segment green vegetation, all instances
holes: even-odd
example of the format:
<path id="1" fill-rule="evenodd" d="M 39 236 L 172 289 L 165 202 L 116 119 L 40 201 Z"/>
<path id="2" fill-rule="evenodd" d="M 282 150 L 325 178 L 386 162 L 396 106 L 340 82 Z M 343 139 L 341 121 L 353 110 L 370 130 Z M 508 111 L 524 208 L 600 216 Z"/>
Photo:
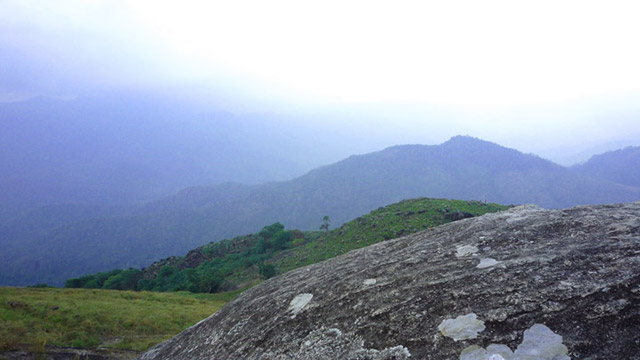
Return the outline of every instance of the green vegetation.
<path id="1" fill-rule="evenodd" d="M 297 230 L 285 230 L 284 224 L 276 223 L 264 227 L 259 233 L 207 244 L 190 252 L 184 257 L 172 257 L 155 263 L 146 269 L 114 270 L 67 280 L 66 288 L 89 288 L 164 291 L 188 291 L 198 293 L 211 293 L 245 288 L 281 273 L 330 258 L 381 241 L 409 234 L 452 221 L 506 209 L 507 206 L 479 202 L 422 198 L 404 201 L 379 209 L 345 224 L 339 228 L 329 231 L 329 217 L 325 216 L 322 221 L 321 231 L 304 232 Z"/>
<path id="2" fill-rule="evenodd" d="M 334 257 L 355 249 L 361 248 L 382 241 L 414 233 L 436 226 L 465 218 L 508 209 L 508 206 L 474 201 L 467 201 L 419 198 L 399 202 L 373 211 L 325 234 L 317 234 L 317 239 L 308 242 L 302 246 L 283 253 L 273 260 L 274 265 L 282 272 L 288 271 Z"/>
<path id="3" fill-rule="evenodd" d="M 118 269 L 66 280 L 65 287 L 70 288 L 85 288 L 151 291 L 188 291 L 196 293 L 213 293 L 225 290 L 238 288 L 237 284 L 232 285 L 225 281 L 231 275 L 242 269 L 256 268 L 259 275 L 243 287 L 249 286 L 262 278 L 268 278 L 276 275 L 276 268 L 270 264 L 264 264 L 265 260 L 270 259 L 277 253 L 289 248 L 293 240 L 305 236 L 301 231 L 284 231 L 284 225 L 276 223 L 265 227 L 257 234 L 237 238 L 209 244 L 196 250 L 197 261 L 190 266 L 183 260 L 191 260 L 177 257 L 170 258 L 146 271 L 134 269 L 122 270 Z"/>
<path id="4" fill-rule="evenodd" d="M 23 288 L 1 287 L 0 292 L 0 351 L 28 346 L 33 351 L 43 351 L 46 345 L 92 349 L 96 348 L 125 349 L 141 351 L 169 338 L 188 327 L 217 311 L 237 293 L 206 294 L 169 293 L 43 288 Z"/>
<path id="5" fill-rule="evenodd" d="M 322 223 L 320 227 L 321 231 L 322 230 L 328 231 L 330 224 L 330 220 L 329 216 L 325 215 L 323 218 Z"/>

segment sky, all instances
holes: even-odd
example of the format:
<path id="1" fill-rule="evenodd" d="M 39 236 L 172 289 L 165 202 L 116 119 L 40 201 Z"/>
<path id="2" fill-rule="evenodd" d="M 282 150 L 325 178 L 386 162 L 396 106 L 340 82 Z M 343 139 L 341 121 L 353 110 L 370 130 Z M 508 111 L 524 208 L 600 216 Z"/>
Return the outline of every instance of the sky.
<path id="1" fill-rule="evenodd" d="M 566 163 L 582 160 L 589 154 L 627 145 L 640 145 L 640 48 L 638 44 L 640 4 L 636 1 L 331 1 L 277 1 L 0 0 L 0 101 L 13 101 L 41 95 L 70 99 L 95 92 L 129 90 L 159 92 L 226 111 L 282 113 L 298 120 L 363 129 L 363 135 L 372 137 L 372 147 L 402 143 L 439 143 L 456 134 L 468 134 Z"/>

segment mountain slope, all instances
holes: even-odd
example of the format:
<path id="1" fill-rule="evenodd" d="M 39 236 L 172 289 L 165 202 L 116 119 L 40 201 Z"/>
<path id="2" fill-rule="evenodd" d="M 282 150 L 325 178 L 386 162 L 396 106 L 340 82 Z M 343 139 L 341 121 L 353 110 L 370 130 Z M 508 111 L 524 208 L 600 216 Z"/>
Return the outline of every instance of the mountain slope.
<path id="1" fill-rule="evenodd" d="M 573 205 L 631 201 L 640 198 L 640 190 L 619 185 L 609 181 L 584 177 L 570 172 L 565 168 L 535 156 L 529 155 L 488 142 L 468 137 L 455 137 L 441 145 L 413 145 L 397 146 L 370 154 L 354 156 L 334 164 L 316 169 L 303 176 L 287 182 L 274 183 L 253 187 L 238 201 L 226 202 L 225 207 L 232 213 L 234 218 L 244 218 L 243 222 L 251 223 L 253 219 L 260 219 L 258 225 L 278 221 L 304 229 L 317 228 L 322 217 L 328 214 L 336 222 L 341 223 L 374 208 L 409 198 L 424 196 L 430 197 L 488 201 L 506 204 L 534 203 L 547 208 L 559 208 Z M 197 206 L 199 210 L 217 206 L 218 198 L 210 197 L 210 203 L 199 202 Z M 203 196 L 220 192 L 219 187 L 193 189 Z M 183 194 L 166 201 L 181 203 L 186 209 L 190 200 Z"/>
<path id="2" fill-rule="evenodd" d="M 607 152 L 603 154 L 595 155 L 589 159 L 586 163 L 571 167 L 571 170 L 577 173 L 595 178 L 605 179 L 617 183 L 636 187 L 640 187 L 640 147 L 628 147 L 623 149 L 614 151 Z"/>
<path id="3" fill-rule="evenodd" d="M 305 228 L 316 227 L 323 214 L 328 214 L 340 223 L 376 207 L 404 199 L 425 196 L 431 197 L 487 201 L 506 204 L 534 203 L 547 208 L 556 208 L 582 204 L 631 201 L 640 198 L 640 191 L 602 180 L 583 177 L 572 173 L 567 169 L 532 155 L 527 155 L 488 142 L 466 137 L 456 137 L 441 145 L 433 146 L 414 145 L 398 146 L 374 153 L 351 157 L 335 164 L 314 170 L 304 176 L 285 183 L 278 183 L 256 188 L 249 198 L 255 216 L 261 216 L 267 222 L 274 219 L 269 218 L 270 213 L 282 214 L 278 220 L 296 227 Z M 246 204 L 237 204 L 246 209 Z"/>
<path id="4" fill-rule="evenodd" d="M 0 254 L 0 284 L 19 284 L 47 281 L 58 284 L 66 278 L 113 268 L 140 267 L 156 259 L 179 254 L 202 244 L 260 230 L 266 224 L 281 222 L 290 228 L 317 229 L 324 215 L 329 215 L 335 224 L 341 224 L 373 209 L 408 198 L 431 197 L 487 201 L 505 204 L 533 203 L 550 208 L 566 207 L 574 205 L 632 201 L 640 198 L 640 189 L 581 175 L 548 161 L 488 142 L 468 137 L 456 137 L 440 145 L 415 145 L 397 146 L 374 153 L 351 157 L 335 164 L 319 168 L 291 181 L 249 186 L 226 184 L 188 189 L 172 197 L 148 204 L 134 215 L 100 218 L 63 226 L 41 233 L 18 234 L 8 239 L 0 239 L 10 250 Z M 24 273 L 15 273 L 18 267 Z"/>

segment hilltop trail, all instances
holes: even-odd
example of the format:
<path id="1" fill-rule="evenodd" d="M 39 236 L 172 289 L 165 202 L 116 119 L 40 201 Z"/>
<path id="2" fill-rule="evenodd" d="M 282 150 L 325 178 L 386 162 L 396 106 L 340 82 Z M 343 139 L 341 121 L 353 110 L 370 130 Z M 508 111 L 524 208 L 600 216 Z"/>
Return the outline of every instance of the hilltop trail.
<path id="1" fill-rule="evenodd" d="M 507 360 L 515 349 L 515 360 L 535 350 L 545 353 L 544 359 L 589 358 L 629 359 L 637 356 L 640 342 L 640 226 L 640 202 L 626 204 L 578 207 L 564 210 L 544 210 L 534 206 L 521 206 L 502 212 L 459 221 L 407 236 L 377 244 L 273 278 L 247 291 L 214 315 L 146 353 L 139 359 L 308 359 L 331 358 L 354 359 L 402 359 L 409 355 L 415 359 L 458 359 L 464 353 L 465 359 L 484 359 L 500 350 Z"/>

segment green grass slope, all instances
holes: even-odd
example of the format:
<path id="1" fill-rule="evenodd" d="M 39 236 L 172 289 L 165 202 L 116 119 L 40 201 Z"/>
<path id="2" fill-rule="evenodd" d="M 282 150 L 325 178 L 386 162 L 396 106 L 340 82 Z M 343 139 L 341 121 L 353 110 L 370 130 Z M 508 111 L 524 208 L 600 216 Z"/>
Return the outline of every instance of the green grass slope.
<path id="1" fill-rule="evenodd" d="M 197 295 L 182 293 L 164 293 L 76 289 L 0 287 L 0 359 L 2 352 L 18 348 L 34 352 L 46 352 L 50 346 L 89 349 L 99 349 L 116 353 L 120 350 L 142 351 L 173 336 L 186 328 L 207 317 L 222 307 L 234 294 Z"/>
<path id="2" fill-rule="evenodd" d="M 340 227 L 319 236 L 314 240 L 293 249 L 284 252 L 271 261 L 280 272 L 284 272 L 334 257 L 355 249 L 361 248 L 378 242 L 414 233 L 453 221 L 507 209 L 509 206 L 471 201 L 419 198 L 404 201 L 380 208 L 345 224 Z"/>

